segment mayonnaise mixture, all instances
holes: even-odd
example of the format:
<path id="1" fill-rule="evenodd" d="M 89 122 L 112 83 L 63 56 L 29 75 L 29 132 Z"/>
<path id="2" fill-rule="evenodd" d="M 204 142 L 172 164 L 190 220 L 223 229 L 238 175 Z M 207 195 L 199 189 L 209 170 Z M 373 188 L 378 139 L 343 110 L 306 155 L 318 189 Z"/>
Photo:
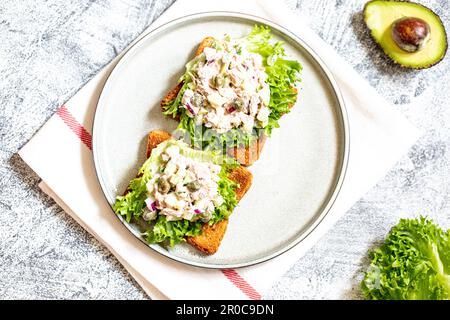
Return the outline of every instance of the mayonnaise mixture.
<path id="1" fill-rule="evenodd" d="M 180 153 L 180 147 L 173 145 L 167 148 L 161 155 L 163 162 L 162 171 L 155 174 L 147 184 L 148 197 L 145 202 L 148 205 L 143 217 L 146 221 L 155 219 L 158 211 L 160 215 L 165 215 L 168 221 L 185 219 L 193 221 L 200 219 L 205 222 L 210 220 L 215 208 L 223 203 L 223 199 L 218 191 L 219 174 L 221 170 L 221 166 L 186 157 Z"/>
<path id="2" fill-rule="evenodd" d="M 270 100 L 270 86 L 266 83 L 267 75 L 264 69 L 261 55 L 251 53 L 230 40 L 216 41 L 215 48 L 206 47 L 198 59 L 198 63 L 192 67 L 191 73 L 193 81 L 182 97 L 182 106 L 186 109 L 189 116 L 194 118 L 197 125 L 203 124 L 207 127 L 213 129 L 219 133 L 224 133 L 233 128 L 241 128 L 248 133 L 252 132 L 253 127 L 264 128 L 268 123 L 270 111 L 268 107 Z"/>

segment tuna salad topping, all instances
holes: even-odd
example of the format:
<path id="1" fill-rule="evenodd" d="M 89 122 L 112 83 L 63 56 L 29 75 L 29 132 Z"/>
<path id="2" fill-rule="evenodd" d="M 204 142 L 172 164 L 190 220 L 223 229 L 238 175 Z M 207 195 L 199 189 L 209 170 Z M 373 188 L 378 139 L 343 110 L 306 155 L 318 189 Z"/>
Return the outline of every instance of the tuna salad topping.
<path id="1" fill-rule="evenodd" d="M 172 221 L 184 219 L 192 221 L 201 220 L 205 222 L 210 220 L 216 207 L 223 203 L 223 199 L 218 190 L 219 174 L 221 170 L 221 166 L 208 162 L 203 162 L 197 159 L 187 157 L 180 153 L 180 148 L 176 145 L 171 145 L 161 155 L 162 164 L 161 169 L 146 184 L 148 197 L 145 201 L 147 208 L 143 214 L 143 218 L 148 221 L 156 218 L 157 214 L 166 216 L 167 221 Z"/>
<path id="2" fill-rule="evenodd" d="M 270 97 L 270 88 L 267 82 L 267 75 L 264 68 L 261 55 L 248 51 L 229 38 L 223 40 L 216 40 L 214 47 L 206 47 L 201 55 L 192 60 L 187 66 L 190 70 L 192 81 L 184 93 L 181 103 L 181 107 L 185 108 L 188 116 L 194 118 L 196 126 L 203 124 L 208 128 L 213 129 L 219 133 L 223 133 L 235 128 L 240 128 L 246 132 L 251 133 L 254 127 L 263 129 L 268 123 L 270 111 L 269 107 Z"/>

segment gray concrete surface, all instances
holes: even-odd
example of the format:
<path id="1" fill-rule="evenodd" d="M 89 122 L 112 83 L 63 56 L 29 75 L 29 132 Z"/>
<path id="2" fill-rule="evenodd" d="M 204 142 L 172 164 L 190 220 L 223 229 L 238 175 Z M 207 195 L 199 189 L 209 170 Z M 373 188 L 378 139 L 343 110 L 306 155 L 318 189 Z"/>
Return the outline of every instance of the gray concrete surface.
<path id="1" fill-rule="evenodd" d="M 36 187 L 39 180 L 16 153 L 57 109 L 168 7 L 174 1 L 126 0 L 122 1 L 90 0 L 48 0 L 26 1 L 2 0 L 0 6 L 0 299 L 143 299 L 148 298 L 112 255 Z M 361 13 L 365 0 L 286 0 L 287 4 L 327 42 L 331 45 L 389 101 L 425 133 L 423 137 L 376 186 L 369 192 L 301 259 L 275 284 L 264 298 L 297 299 L 345 299 L 360 298 L 358 285 L 365 267 L 367 250 L 382 239 L 400 217 L 414 217 L 422 214 L 430 216 L 446 228 L 450 228 L 450 126 L 450 86 L 450 65 L 448 57 L 437 66 L 429 70 L 415 71 L 404 70 L 388 61 L 371 40 L 363 24 Z M 419 1 L 435 9 L 450 32 L 450 3 L 445 0 L 423 0 Z"/>

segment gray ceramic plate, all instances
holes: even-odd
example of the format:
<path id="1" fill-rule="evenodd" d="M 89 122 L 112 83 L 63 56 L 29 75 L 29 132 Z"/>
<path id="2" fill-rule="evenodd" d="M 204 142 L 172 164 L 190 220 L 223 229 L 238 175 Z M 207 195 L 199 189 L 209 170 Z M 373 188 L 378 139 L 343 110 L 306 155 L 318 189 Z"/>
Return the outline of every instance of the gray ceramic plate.
<path id="1" fill-rule="evenodd" d="M 209 12 L 184 17 L 168 23 L 149 33 L 127 51 L 111 73 L 102 91 L 96 111 L 93 134 L 94 160 L 100 184 L 109 203 L 113 205 L 115 196 L 122 193 L 145 159 L 146 139 L 147 132 L 159 128 L 170 131 L 176 128 L 176 121 L 162 117 L 159 104 L 162 97 L 173 87 L 184 70 L 184 64 L 191 59 L 198 44 L 206 36 L 222 37 L 226 33 L 236 36 L 246 35 L 256 23 L 267 25 L 272 29 L 274 39 L 284 41 L 288 56 L 301 62 L 303 66 L 303 72 L 298 101 L 290 113 L 280 121 L 281 128 L 275 130 L 263 149 L 261 158 L 250 169 L 254 176 L 253 185 L 230 218 L 229 226 L 218 252 L 211 256 L 205 256 L 186 244 L 177 245 L 173 249 L 151 244 L 150 248 L 170 258 L 192 265 L 211 268 L 233 268 L 251 265 L 268 260 L 301 243 L 315 228 L 331 208 L 343 181 L 348 155 L 348 128 L 345 109 L 339 90 L 329 71 L 321 60 L 303 41 L 281 26 L 257 17 L 229 12 Z M 143 241 L 137 225 L 128 224 L 121 219 L 129 230 Z"/>

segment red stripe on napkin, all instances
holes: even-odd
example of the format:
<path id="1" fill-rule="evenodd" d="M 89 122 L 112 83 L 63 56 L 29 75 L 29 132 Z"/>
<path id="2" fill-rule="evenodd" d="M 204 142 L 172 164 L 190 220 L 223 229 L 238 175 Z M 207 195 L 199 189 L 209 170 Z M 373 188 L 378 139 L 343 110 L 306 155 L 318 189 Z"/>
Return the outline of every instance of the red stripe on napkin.
<path id="1" fill-rule="evenodd" d="M 63 121 L 78 137 L 91 151 L 92 149 L 92 136 L 74 117 L 65 106 L 61 106 L 56 113 Z M 236 270 L 230 269 L 222 270 L 222 273 L 239 289 L 251 299 L 256 300 L 260 300 L 261 296 Z"/>
<path id="2" fill-rule="evenodd" d="M 91 151 L 92 149 L 92 137 L 90 133 L 81 125 L 67 109 L 65 106 L 61 106 L 56 113 L 58 114 L 58 115 L 64 122 L 80 139 Z"/>
<path id="3" fill-rule="evenodd" d="M 222 270 L 222 273 L 237 287 L 251 299 L 255 300 L 259 300 L 261 299 L 261 295 L 240 275 L 239 274 L 236 270 L 232 269 L 228 269 L 226 270 Z"/>

